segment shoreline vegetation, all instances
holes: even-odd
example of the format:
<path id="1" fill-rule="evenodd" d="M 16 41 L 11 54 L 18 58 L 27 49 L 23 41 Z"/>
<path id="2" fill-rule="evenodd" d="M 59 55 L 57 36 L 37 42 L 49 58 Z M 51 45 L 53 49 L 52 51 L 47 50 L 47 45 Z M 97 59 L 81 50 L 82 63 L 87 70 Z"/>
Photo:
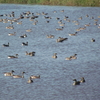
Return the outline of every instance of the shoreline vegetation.
<path id="1" fill-rule="evenodd" d="M 13 4 L 28 4 L 35 5 L 33 4 L 44 5 L 53 5 L 66 6 L 81 6 L 86 7 L 84 6 L 95 7 L 100 7 L 100 0 L 0 0 L 0 3 L 4 3 Z"/>

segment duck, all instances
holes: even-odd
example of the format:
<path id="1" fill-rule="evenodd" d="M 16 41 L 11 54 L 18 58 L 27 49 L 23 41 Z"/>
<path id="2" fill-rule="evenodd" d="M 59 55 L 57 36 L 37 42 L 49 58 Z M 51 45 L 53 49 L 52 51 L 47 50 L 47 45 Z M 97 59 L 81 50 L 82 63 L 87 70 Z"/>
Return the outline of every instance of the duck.
<path id="1" fill-rule="evenodd" d="M 91 42 L 95 42 L 95 39 L 93 38 L 92 37 Z"/>
<path id="2" fill-rule="evenodd" d="M 84 76 L 83 78 L 82 76 L 80 82 L 83 83 L 85 82 Z"/>
<path id="3" fill-rule="evenodd" d="M 47 35 L 47 38 L 54 38 L 54 35 Z"/>
<path id="4" fill-rule="evenodd" d="M 57 53 L 54 53 L 52 57 L 52 58 L 56 59 L 57 57 Z"/>
<path id="5" fill-rule="evenodd" d="M 61 23 L 61 24 L 58 25 L 60 26 L 65 26 L 65 23 Z"/>
<path id="6" fill-rule="evenodd" d="M 11 77 L 16 78 L 24 78 L 24 73 L 26 72 L 22 72 L 22 75 L 14 75 Z"/>
<path id="7" fill-rule="evenodd" d="M 27 82 L 28 83 L 33 83 L 33 81 L 30 76 Z"/>
<path id="8" fill-rule="evenodd" d="M 16 23 L 18 24 L 22 24 L 22 21 L 18 22 Z"/>
<path id="9" fill-rule="evenodd" d="M 8 44 L 3 44 L 3 47 L 9 47 L 9 41 Z"/>
<path id="10" fill-rule="evenodd" d="M 36 76 L 32 75 L 31 76 L 30 75 L 31 79 L 35 79 L 40 78 L 40 75 Z"/>
<path id="11" fill-rule="evenodd" d="M 6 29 L 14 29 L 14 27 L 13 26 L 10 26 L 6 27 Z"/>
<path id="12" fill-rule="evenodd" d="M 66 57 L 65 60 L 71 60 L 71 55 L 70 57 Z"/>
<path id="13" fill-rule="evenodd" d="M 75 34 L 69 34 L 69 36 L 76 36 L 77 34 L 77 32 L 73 33 Z"/>
<path id="14" fill-rule="evenodd" d="M 64 38 L 60 37 L 55 41 L 58 42 L 63 42 L 63 41 L 68 39 L 69 38 Z"/>
<path id="15" fill-rule="evenodd" d="M 64 27 L 60 28 L 56 28 L 56 30 L 63 30 Z"/>
<path id="16" fill-rule="evenodd" d="M 8 58 L 18 58 L 18 54 L 14 55 L 16 56 L 8 56 Z"/>
<path id="17" fill-rule="evenodd" d="M 24 43 L 23 41 L 22 44 L 24 46 L 28 46 L 28 42 Z"/>
<path id="18" fill-rule="evenodd" d="M 75 79 L 72 80 L 74 81 L 73 85 L 80 85 L 80 81 L 78 81 Z"/>
<path id="19" fill-rule="evenodd" d="M 7 34 L 10 36 L 15 35 L 16 32 L 12 33 Z"/>
<path id="20" fill-rule="evenodd" d="M 30 29 L 26 30 L 26 32 L 31 32 L 32 30 L 33 29 Z"/>
<path id="21" fill-rule="evenodd" d="M 28 36 L 25 34 L 19 37 L 20 38 L 24 38 Z"/>
<path id="22" fill-rule="evenodd" d="M 90 26 L 90 22 L 89 24 L 85 24 L 84 26 Z"/>
<path id="23" fill-rule="evenodd" d="M 35 52 L 29 52 L 29 54 L 26 50 L 26 55 L 34 56 L 35 54 Z"/>
<path id="24" fill-rule="evenodd" d="M 6 72 L 5 71 L 4 76 L 13 76 L 13 71 L 14 73 L 13 69 L 11 72 Z"/>
<path id="25" fill-rule="evenodd" d="M 77 59 L 76 55 L 78 54 L 74 54 L 75 55 L 71 56 L 70 55 L 71 59 Z"/>

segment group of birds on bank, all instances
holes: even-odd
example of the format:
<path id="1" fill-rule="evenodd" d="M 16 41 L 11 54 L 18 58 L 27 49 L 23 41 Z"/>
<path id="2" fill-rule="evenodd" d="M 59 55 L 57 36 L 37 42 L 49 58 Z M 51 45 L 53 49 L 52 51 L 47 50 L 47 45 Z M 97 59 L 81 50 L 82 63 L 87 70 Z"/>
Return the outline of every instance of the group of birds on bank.
<path id="1" fill-rule="evenodd" d="M 5 71 L 4 76 L 10 76 L 14 78 L 24 78 L 24 73 L 26 72 L 22 72 L 22 75 L 15 75 L 12 73 L 16 72 L 12 70 L 11 72 L 6 72 Z M 33 83 L 33 79 L 39 79 L 40 77 L 40 75 L 38 75 L 36 76 L 32 75 L 28 78 L 27 83 Z"/>

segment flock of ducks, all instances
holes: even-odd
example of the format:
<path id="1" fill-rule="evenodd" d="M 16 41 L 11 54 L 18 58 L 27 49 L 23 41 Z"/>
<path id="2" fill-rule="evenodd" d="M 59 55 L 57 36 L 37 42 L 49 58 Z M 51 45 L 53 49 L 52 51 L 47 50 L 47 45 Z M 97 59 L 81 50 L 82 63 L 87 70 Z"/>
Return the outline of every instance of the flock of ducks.
<path id="1" fill-rule="evenodd" d="M 10 76 L 14 78 L 24 78 L 24 73 L 26 72 L 22 72 L 22 75 L 16 75 L 12 74 L 14 73 L 13 69 L 11 72 L 6 72 L 5 71 L 4 76 Z M 40 75 L 36 76 L 32 75 L 28 78 L 27 83 L 33 83 L 33 79 L 39 79 L 40 77 Z M 84 83 L 85 81 L 84 76 L 83 78 L 82 76 L 80 81 L 78 81 L 75 79 L 72 80 L 74 81 L 73 85 L 80 85 L 80 83 Z"/>
<path id="2" fill-rule="evenodd" d="M 15 17 L 14 12 L 12 12 L 9 16 L 12 17 L 14 17 L 11 19 L 6 19 L 8 18 L 4 19 L 0 18 L 0 22 L 6 23 L 10 22 L 10 24 L 13 24 L 15 22 L 17 22 L 17 24 L 23 24 L 23 22 L 18 20 L 21 20 L 19 19 L 30 18 L 31 21 L 35 20 L 33 19 L 40 17 L 33 14 L 35 13 L 32 13 L 29 11 L 26 12 L 22 12 L 24 13 L 20 14 L 19 18 L 14 18 Z M 22 75 L 16 75 L 12 74 L 14 73 L 13 69 L 11 72 L 8 72 L 4 73 L 4 76 L 10 76 L 14 78 L 24 78 L 24 73 L 26 72 L 22 72 Z M 78 31 L 72 34 L 70 33 L 67 35 L 72 36 L 76 36 L 78 32 L 84 30 L 91 25 L 90 22 L 89 24 L 85 24 L 83 27 L 79 27 L 79 28 L 75 30 Z M 59 21 L 58 22 L 59 26 L 62 26 L 59 28 L 57 28 L 54 30 L 61 31 L 64 29 L 65 23 L 63 23 L 63 21 L 58 17 L 55 19 Z M 72 80 L 74 81 L 73 85 L 80 85 L 80 83 L 84 83 L 85 81 L 84 77 L 82 77 L 80 81 L 75 80 L 77 79 Z M 34 75 L 30 76 L 27 82 L 28 83 L 32 83 L 33 81 L 32 79 L 40 78 L 40 74 L 39 76 L 32 76 Z M 77 59 L 77 54 L 73 54 L 75 55 L 71 55 L 70 57 L 66 57 L 65 60 L 70 60 Z M 56 39 L 57 44 L 58 42 L 62 42 L 66 40 L 68 40 L 68 38 L 58 37 L 60 38 Z M 49 14 L 47 13 L 42 12 L 41 14 L 44 15 L 45 15 L 44 18 L 47 19 L 52 19 L 52 17 L 47 16 Z M 35 52 L 27 52 L 27 50 L 25 55 L 34 56 L 35 56 Z M 8 58 L 18 58 L 18 54 L 14 55 L 16 56 L 10 55 L 9 54 Z M 69 22 L 71 21 L 68 16 L 65 16 L 64 19 L 65 21 Z M 54 38 L 55 36 L 51 34 L 50 35 L 46 35 L 47 38 Z M 14 26 L 12 25 L 11 26 L 7 26 L 6 29 L 14 29 Z M 28 46 L 28 42 L 22 42 L 22 46 Z M 54 53 L 52 57 L 52 58 L 56 59 L 57 57 L 57 53 Z M 28 36 L 25 34 L 22 35 L 18 37 L 20 38 L 24 38 Z M 74 25 L 79 25 L 80 23 L 78 21 L 74 21 L 72 22 L 76 24 Z M 9 47 L 9 41 L 8 44 L 4 44 L 1 46 L 5 47 Z M 7 34 L 10 36 L 15 35 L 16 35 L 16 32 L 12 33 Z M 36 19 L 35 22 L 32 24 L 37 25 L 38 21 Z M 30 32 L 33 30 L 31 29 L 27 29 L 26 32 Z M 92 37 L 91 42 L 95 42 L 95 39 L 93 38 Z M 96 24 L 94 25 L 98 25 L 98 20 L 94 20 L 96 21 Z M 77 18 L 80 20 L 82 20 L 82 17 Z M 54 13 L 57 13 L 57 11 L 54 11 Z M 41 13 L 37 13 L 37 15 L 41 15 L 39 14 Z M 86 15 L 86 17 L 89 17 L 89 15 Z M 64 12 L 64 10 L 60 11 L 63 12 Z M 8 16 L 7 14 L 4 15 L 6 16 Z M 3 15 L 1 15 L 0 16 L 5 16 Z M 94 19 L 94 17 L 91 18 Z M 49 21 L 46 22 L 49 23 Z M 30 16 L 31 15 L 33 16 Z"/>
<path id="3" fill-rule="evenodd" d="M 25 72 L 22 72 L 22 75 L 15 75 L 12 73 L 16 72 L 12 70 L 11 72 L 6 72 L 5 71 L 4 76 L 10 76 L 14 78 L 24 78 L 24 76 Z M 28 78 L 27 83 L 33 83 L 33 79 L 39 79 L 40 77 L 40 75 L 36 76 L 32 75 Z"/>

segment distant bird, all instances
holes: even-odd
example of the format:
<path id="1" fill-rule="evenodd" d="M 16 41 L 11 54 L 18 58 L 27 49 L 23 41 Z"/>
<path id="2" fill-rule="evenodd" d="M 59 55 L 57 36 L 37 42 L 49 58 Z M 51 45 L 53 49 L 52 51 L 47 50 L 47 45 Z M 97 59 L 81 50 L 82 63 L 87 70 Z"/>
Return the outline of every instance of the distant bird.
<path id="1" fill-rule="evenodd" d="M 54 38 L 54 35 L 47 35 L 47 38 Z"/>
<path id="2" fill-rule="evenodd" d="M 18 24 L 22 24 L 22 21 L 18 22 L 16 23 Z"/>
<path id="3" fill-rule="evenodd" d="M 29 52 L 29 54 L 26 50 L 26 55 L 33 56 L 35 56 L 35 52 Z"/>
<path id="4" fill-rule="evenodd" d="M 12 33 L 7 34 L 10 36 L 15 35 L 16 32 Z"/>
<path id="5" fill-rule="evenodd" d="M 28 36 L 25 34 L 19 37 L 20 38 L 24 38 Z"/>
<path id="6" fill-rule="evenodd" d="M 24 73 L 26 72 L 22 72 L 22 75 L 14 75 L 11 77 L 16 78 L 24 78 Z"/>
<path id="7" fill-rule="evenodd" d="M 74 81 L 73 85 L 80 85 L 80 81 L 77 81 L 76 79 L 72 80 Z"/>
<path id="8" fill-rule="evenodd" d="M 85 82 L 84 76 L 83 78 L 82 76 L 80 82 L 83 83 Z"/>
<path id="9" fill-rule="evenodd" d="M 95 39 L 93 38 L 92 37 L 91 42 L 95 42 Z"/>
<path id="10" fill-rule="evenodd" d="M 68 39 L 69 38 L 64 38 L 60 37 L 55 41 L 58 42 L 62 42 Z"/>
<path id="11" fill-rule="evenodd" d="M 6 72 L 5 71 L 4 76 L 13 76 L 13 71 L 14 73 L 13 69 L 11 72 Z"/>
<path id="12" fill-rule="evenodd" d="M 16 56 L 8 56 L 8 58 L 18 58 L 18 54 L 14 55 Z"/>
<path id="13" fill-rule="evenodd" d="M 22 44 L 24 46 L 28 46 L 28 42 L 24 43 L 23 41 Z"/>
<path id="14" fill-rule="evenodd" d="M 26 30 L 26 32 L 31 32 L 32 30 L 33 29 L 30 29 Z"/>
<path id="15" fill-rule="evenodd" d="M 33 83 L 33 81 L 30 76 L 27 82 L 28 83 Z"/>
<path id="16" fill-rule="evenodd" d="M 40 78 L 40 75 L 36 76 L 32 75 L 31 76 L 30 75 L 31 79 L 35 79 Z"/>
<path id="17" fill-rule="evenodd" d="M 64 27 L 60 28 L 56 28 L 56 30 L 60 30 L 58 31 L 63 30 Z"/>
<path id="18" fill-rule="evenodd" d="M 3 47 L 9 47 L 9 41 L 8 44 L 3 44 Z"/>
<path id="19" fill-rule="evenodd" d="M 54 53 L 52 57 L 52 58 L 56 59 L 57 57 L 57 53 Z"/>
<path id="20" fill-rule="evenodd" d="M 71 60 L 71 57 L 66 57 L 65 60 Z"/>
<path id="21" fill-rule="evenodd" d="M 76 36 L 77 34 L 77 32 L 73 33 L 75 34 L 69 34 L 69 36 Z"/>

